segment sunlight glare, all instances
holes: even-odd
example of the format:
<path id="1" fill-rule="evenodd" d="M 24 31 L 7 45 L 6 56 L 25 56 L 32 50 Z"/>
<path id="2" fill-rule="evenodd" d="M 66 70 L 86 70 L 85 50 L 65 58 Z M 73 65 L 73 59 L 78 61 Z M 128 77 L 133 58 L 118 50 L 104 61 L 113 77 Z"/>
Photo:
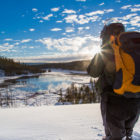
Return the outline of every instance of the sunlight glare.
<path id="1" fill-rule="evenodd" d="M 95 45 L 94 50 L 95 55 L 97 53 L 101 53 L 101 49 L 100 46 L 96 46 Z"/>

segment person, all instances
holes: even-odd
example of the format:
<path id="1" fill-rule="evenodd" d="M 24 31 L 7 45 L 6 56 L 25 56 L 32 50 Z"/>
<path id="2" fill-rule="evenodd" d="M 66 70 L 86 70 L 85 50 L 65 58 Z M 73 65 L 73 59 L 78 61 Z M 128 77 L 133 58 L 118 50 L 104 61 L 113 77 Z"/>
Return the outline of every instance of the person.
<path id="1" fill-rule="evenodd" d="M 96 82 L 97 91 L 101 96 L 101 113 L 106 136 L 102 139 L 105 140 L 121 140 L 123 139 L 128 140 L 132 140 L 132 137 L 133 129 L 139 117 L 140 111 L 140 98 L 127 98 L 122 95 L 119 95 L 113 92 L 113 85 L 115 78 L 115 61 L 114 52 L 110 44 L 110 37 L 111 35 L 118 36 L 121 32 L 125 32 L 124 24 L 120 23 L 112 23 L 108 25 L 105 25 L 102 31 L 100 36 L 102 40 L 101 51 L 101 53 L 96 54 L 90 63 L 87 70 L 89 75 L 95 78 L 99 76 L 97 83 Z"/>

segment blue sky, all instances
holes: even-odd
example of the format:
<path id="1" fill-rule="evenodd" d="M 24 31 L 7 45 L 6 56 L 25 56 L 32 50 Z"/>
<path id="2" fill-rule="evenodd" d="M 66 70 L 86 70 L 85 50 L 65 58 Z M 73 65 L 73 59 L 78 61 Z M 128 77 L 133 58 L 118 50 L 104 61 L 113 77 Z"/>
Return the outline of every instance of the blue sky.
<path id="1" fill-rule="evenodd" d="M 118 21 L 123 23 L 128 31 L 140 31 L 140 5 L 139 0 L 0 0 L 0 52 L 0 56 L 4 56 L 6 57 L 13 58 L 18 61 L 25 62 L 59 62 L 88 59 L 92 58 L 98 49 L 100 45 L 100 33 L 106 19 L 113 18 L 113 21 Z"/>

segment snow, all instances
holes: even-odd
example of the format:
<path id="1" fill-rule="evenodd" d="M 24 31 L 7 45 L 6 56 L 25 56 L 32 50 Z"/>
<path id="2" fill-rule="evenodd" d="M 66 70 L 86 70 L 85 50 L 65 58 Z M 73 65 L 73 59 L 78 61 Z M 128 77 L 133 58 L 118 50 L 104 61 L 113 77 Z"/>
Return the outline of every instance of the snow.
<path id="1" fill-rule="evenodd" d="M 19 108 L 1 109 L 0 112 L 0 140 L 101 140 L 101 139 L 104 134 L 101 117 L 99 104 L 84 104 L 82 105 L 78 105 L 56 106 L 48 106 Z M 134 129 L 134 140 L 140 140 L 140 120 L 136 125 Z"/>

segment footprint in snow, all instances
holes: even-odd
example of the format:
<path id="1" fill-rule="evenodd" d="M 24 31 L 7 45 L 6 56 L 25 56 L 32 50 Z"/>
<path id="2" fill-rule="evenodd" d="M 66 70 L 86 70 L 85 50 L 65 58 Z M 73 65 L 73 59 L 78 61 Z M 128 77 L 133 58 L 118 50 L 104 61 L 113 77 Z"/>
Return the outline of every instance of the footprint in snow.
<path id="1" fill-rule="evenodd" d="M 101 134 L 97 134 L 97 136 L 104 136 Z"/>
<path id="2" fill-rule="evenodd" d="M 91 127 L 91 129 L 95 129 L 96 130 L 101 131 L 103 130 L 96 128 L 98 127 Z"/>

